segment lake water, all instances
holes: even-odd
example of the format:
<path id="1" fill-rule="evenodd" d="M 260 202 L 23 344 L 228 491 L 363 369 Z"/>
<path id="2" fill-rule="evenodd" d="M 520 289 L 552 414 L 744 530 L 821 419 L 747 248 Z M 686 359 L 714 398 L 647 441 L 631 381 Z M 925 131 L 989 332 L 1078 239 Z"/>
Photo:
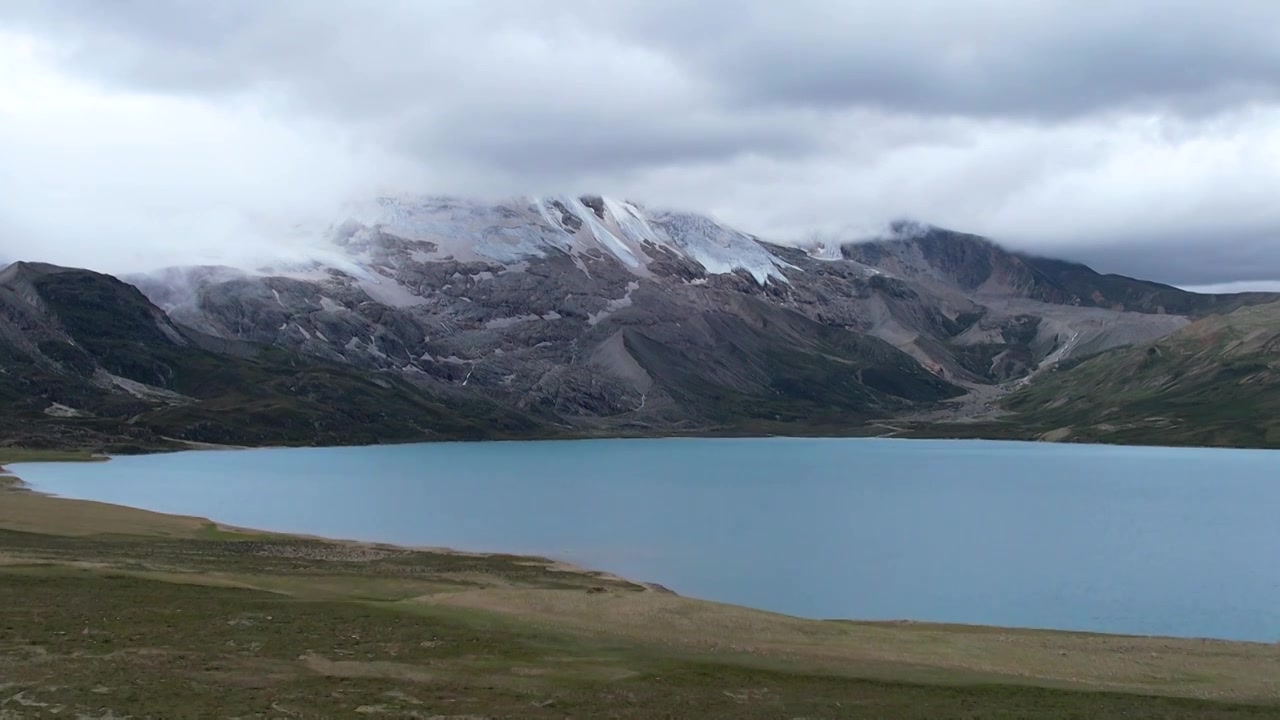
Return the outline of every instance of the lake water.
<path id="1" fill-rule="evenodd" d="M 1138 448 L 987 442 L 842 439 L 685 439 L 401 445 L 378 447 L 195 452 L 122 458 L 99 464 L 22 464 L 13 469 L 40 491 L 204 517 L 235 525 L 393 543 L 549 555 L 640 580 L 659 582 L 683 594 L 811 617 L 918 620 L 1269 641 L 1280 641 L 1280 452 Z"/>

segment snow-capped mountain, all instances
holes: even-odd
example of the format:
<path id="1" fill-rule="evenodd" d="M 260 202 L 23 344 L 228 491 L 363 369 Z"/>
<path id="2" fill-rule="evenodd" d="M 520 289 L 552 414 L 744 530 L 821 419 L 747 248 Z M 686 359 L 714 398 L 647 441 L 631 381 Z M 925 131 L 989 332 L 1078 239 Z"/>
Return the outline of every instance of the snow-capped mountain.
<path id="1" fill-rule="evenodd" d="M 419 262 L 450 261 L 497 263 L 505 267 L 562 253 L 581 262 L 582 257 L 610 257 L 638 277 L 653 277 L 652 265 L 667 253 L 698 263 L 707 273 L 720 274 L 744 271 L 762 285 L 770 281 L 787 282 L 782 270 L 787 265 L 755 238 L 698 215 L 668 211 L 650 212 L 630 202 L 595 196 L 530 198 L 494 204 L 449 197 L 415 198 L 379 198 L 336 229 L 336 242 L 358 253 L 376 247 L 378 235 L 390 235 L 415 244 L 413 258 Z"/>
<path id="2" fill-rule="evenodd" d="M 1218 301 L 1153 284 L 1109 279 L 1081 266 L 1014 255 L 981 238 L 911 223 L 896 223 L 875 239 L 829 235 L 798 246 L 776 245 L 698 214 L 647 209 L 636 203 L 593 196 L 564 196 L 490 202 L 451 198 L 381 198 L 357 209 L 323 237 L 327 261 L 247 272 L 222 268 L 183 268 L 131 279 L 179 325 L 225 341 L 251 341 L 358 368 L 393 373 L 440 392 L 462 392 L 568 424 L 673 427 L 673 423 L 832 421 L 885 414 L 1031 375 L 1042 365 L 1175 331 Z"/>

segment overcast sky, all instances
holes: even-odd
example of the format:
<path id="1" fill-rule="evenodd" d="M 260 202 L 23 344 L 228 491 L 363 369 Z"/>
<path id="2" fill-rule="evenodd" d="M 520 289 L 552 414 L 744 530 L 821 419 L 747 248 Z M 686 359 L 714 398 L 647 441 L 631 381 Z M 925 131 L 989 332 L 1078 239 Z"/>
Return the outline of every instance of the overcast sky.
<path id="1" fill-rule="evenodd" d="M 41 259 L 119 272 L 182 262 L 251 262 L 261 256 L 312 252 L 310 227 L 340 220 L 344 203 L 382 193 L 427 192 L 497 197 L 558 192 L 594 192 L 704 212 L 768 239 L 796 239 L 816 231 L 856 234 L 902 216 L 993 237 L 1011 246 L 1090 261 L 1101 269 L 1189 285 L 1280 280 L 1280 3 L 1273 0 L 787 0 L 569 0 L 5 0 L 0 3 L 0 260 Z"/>

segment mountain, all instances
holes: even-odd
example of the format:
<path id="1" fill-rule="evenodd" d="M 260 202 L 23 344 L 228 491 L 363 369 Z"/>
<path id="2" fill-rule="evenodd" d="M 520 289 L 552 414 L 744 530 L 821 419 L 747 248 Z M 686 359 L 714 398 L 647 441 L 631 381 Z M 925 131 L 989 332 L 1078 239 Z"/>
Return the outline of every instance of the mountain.
<path id="1" fill-rule="evenodd" d="M 132 437 L 139 442 L 330 443 L 464 437 L 531 437 L 691 433 L 866 433 L 884 419 L 920 415 L 962 397 L 992 399 L 1027 381 L 1037 386 L 1049 369 L 1114 348 L 1157 341 L 1211 313 L 1274 300 L 1268 295 L 1209 296 L 1009 252 L 982 238 L 911 223 L 896 224 L 880 238 L 792 247 L 772 244 L 702 216 L 593 196 L 489 202 L 444 198 L 384 198 L 359 209 L 322 239 L 321 261 L 247 271 L 222 267 L 186 267 L 118 280 L 93 273 L 19 263 L 0 275 L 0 390 L 49 436 Z"/>
<path id="2" fill-rule="evenodd" d="M 1126 442 L 1130 443 L 1257 447 L 1277 447 L 1280 439 L 1280 302 L 1241 308 L 1226 315 L 1210 316 L 1159 340 L 1094 356 L 1056 369 L 1006 400 L 1005 405 L 1043 436 L 1057 440 Z"/>
<path id="3" fill-rule="evenodd" d="M 1101 274 L 1082 264 L 1009 252 L 987 238 L 901 221 L 891 227 L 897 237 L 884 241 L 843 245 L 844 257 L 929 285 L 939 284 L 981 297 L 1017 297 L 1064 305 L 1104 308 L 1120 311 L 1195 316 L 1229 312 L 1239 307 L 1272 301 L 1277 297 L 1269 293 L 1246 293 L 1227 295 L 1198 294 L 1167 285 L 1111 274 Z"/>
<path id="4" fill-rule="evenodd" d="M 0 399 L 6 410 L 0 422 L 0 435 L 6 443 L 29 446 L 74 444 L 114 448 L 165 446 L 175 438 L 187 441 L 242 444 L 371 442 L 439 437 L 483 437 L 526 432 L 537 426 L 531 419 L 482 403 L 443 403 L 393 375 L 369 375 L 345 366 L 309 360 L 301 364 L 291 353 L 201 335 L 175 323 L 131 285 L 103 274 L 33 263 L 16 263 L 0 272 Z"/>

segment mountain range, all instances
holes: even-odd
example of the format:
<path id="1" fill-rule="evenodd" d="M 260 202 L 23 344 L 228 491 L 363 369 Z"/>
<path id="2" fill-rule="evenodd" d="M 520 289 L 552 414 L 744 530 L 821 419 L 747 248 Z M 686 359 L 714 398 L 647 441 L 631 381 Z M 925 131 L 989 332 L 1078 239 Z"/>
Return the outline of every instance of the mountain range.
<path id="1" fill-rule="evenodd" d="M 0 399 L 9 410 L 0 422 L 0 441 L 10 444 L 92 446 L 117 452 L 203 443 L 244 445 L 369 443 L 418 440 L 700 434 L 944 435 L 1177 444 L 1274 445 L 1280 437 L 1270 426 L 1280 295 L 1206 295 L 1007 250 L 984 238 L 915 223 L 897 222 L 878 237 L 779 246 L 692 213 L 649 210 L 635 203 L 589 195 L 491 202 L 447 198 L 383 198 L 360 209 L 326 236 L 325 261 L 249 270 L 201 265 L 121 277 L 24 261 L 0 271 Z"/>

